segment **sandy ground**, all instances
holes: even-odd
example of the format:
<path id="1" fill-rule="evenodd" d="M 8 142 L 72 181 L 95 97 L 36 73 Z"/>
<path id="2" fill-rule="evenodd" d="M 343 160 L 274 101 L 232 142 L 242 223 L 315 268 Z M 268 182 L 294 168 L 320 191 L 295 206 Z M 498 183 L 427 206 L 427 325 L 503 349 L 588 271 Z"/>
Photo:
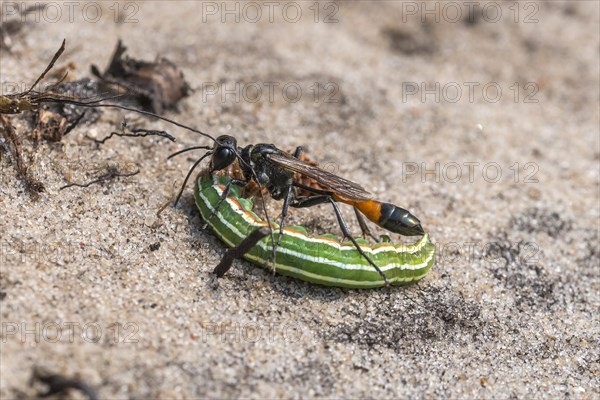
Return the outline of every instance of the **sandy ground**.
<path id="1" fill-rule="evenodd" d="M 14 161 L 5 151 L 1 153 L 0 219 L 1 399 L 33 395 L 28 383 L 34 366 L 81 378 L 97 389 L 100 398 L 334 398 L 599 398 L 599 124 L 599 3 L 592 1 L 563 2 L 479 3 L 471 19 L 463 2 L 459 19 L 455 8 L 410 2 L 311 3 L 306 2 L 262 4 L 179 2 L 94 3 L 99 9 L 51 3 L 62 13 L 31 15 L 25 29 L 13 38 L 11 51 L 1 51 L 1 80 L 26 87 L 34 81 L 65 37 L 68 49 L 58 65 L 75 62 L 72 78 L 88 76 L 91 63 L 105 67 L 120 37 L 133 57 L 150 60 L 161 54 L 179 65 L 196 91 L 168 116 L 214 134 L 234 134 L 242 144 L 268 142 L 287 149 L 301 144 L 316 159 L 383 198 L 414 211 L 437 244 L 438 260 L 430 275 L 414 286 L 366 291 L 325 288 L 278 276 L 241 260 L 215 287 L 209 273 L 226 248 L 210 232 L 202 230 L 190 187 L 179 205 L 155 213 L 172 197 L 195 156 L 166 161 L 168 153 L 208 141 L 171 125 L 127 113 L 105 112 L 98 123 L 79 126 L 58 144 L 24 145 L 36 175 L 48 188 L 35 202 L 15 177 Z M 105 136 L 126 118 L 139 126 L 166 129 L 179 139 L 116 139 L 99 148 L 87 138 Z M 325 206 L 292 213 L 293 221 L 322 232 L 337 232 L 334 214 Z M 109 165 L 140 174 L 83 189 L 58 190 L 67 180 L 86 183 Z M 350 210 L 345 209 L 353 231 L 359 232 Z M 20 133 L 27 136 L 28 128 L 14 119 Z"/>

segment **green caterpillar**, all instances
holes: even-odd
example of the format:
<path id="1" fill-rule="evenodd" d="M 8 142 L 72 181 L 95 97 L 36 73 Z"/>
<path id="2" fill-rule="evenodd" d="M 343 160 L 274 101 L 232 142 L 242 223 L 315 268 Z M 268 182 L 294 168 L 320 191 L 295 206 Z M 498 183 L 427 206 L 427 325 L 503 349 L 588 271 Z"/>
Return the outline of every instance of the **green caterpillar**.
<path id="1" fill-rule="evenodd" d="M 311 236 L 305 228 L 300 226 L 286 226 L 275 257 L 275 270 L 280 274 L 323 285 L 350 288 L 375 288 L 385 286 L 385 282 L 381 276 L 359 253 L 351 242 L 341 243 L 335 236 L 330 234 Z M 230 178 L 216 175 L 202 175 L 198 178 L 195 193 L 195 201 L 202 217 L 218 237 L 230 247 L 236 247 L 260 227 L 268 227 L 267 223 L 253 212 L 253 200 L 241 198 L 241 188 L 234 185 L 216 213 L 213 212 L 221 197 L 224 189 Z M 435 257 L 435 247 L 426 233 L 420 240 L 411 245 L 397 244 L 386 242 L 371 244 L 361 239 L 356 239 L 364 252 L 380 267 L 391 285 L 401 285 L 417 281 L 423 278 L 433 266 Z M 244 259 L 262 267 L 270 262 L 272 250 L 270 237 L 265 237 L 243 254 Z M 273 223 L 272 228 L 277 239 L 279 227 Z"/>

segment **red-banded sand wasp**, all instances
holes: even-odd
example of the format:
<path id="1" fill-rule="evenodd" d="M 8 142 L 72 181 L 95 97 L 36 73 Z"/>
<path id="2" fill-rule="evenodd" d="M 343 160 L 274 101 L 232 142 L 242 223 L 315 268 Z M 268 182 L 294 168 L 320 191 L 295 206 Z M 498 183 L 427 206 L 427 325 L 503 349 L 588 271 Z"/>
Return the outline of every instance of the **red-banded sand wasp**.
<path id="1" fill-rule="evenodd" d="M 356 249 L 387 282 L 386 278 L 382 271 L 363 251 L 350 232 L 336 203 L 341 202 L 352 206 L 377 225 L 392 232 L 407 236 L 423 235 L 424 231 L 418 219 L 408 211 L 392 204 L 378 201 L 360 185 L 335 175 L 301 159 L 302 147 L 297 147 L 293 155 L 283 151 L 271 144 L 258 144 L 239 147 L 234 137 L 225 135 L 214 138 L 210 135 L 155 113 L 116 104 L 106 104 L 106 100 L 121 98 L 122 94 L 84 99 L 53 92 L 53 89 L 65 79 L 66 75 L 58 82 L 42 93 L 33 89 L 51 69 L 64 50 L 65 41 L 45 70 L 31 87 L 25 92 L 0 97 L 0 114 L 15 114 L 34 109 L 45 103 L 59 103 L 92 108 L 116 108 L 154 117 L 205 136 L 214 142 L 213 146 L 196 146 L 173 153 L 169 158 L 188 151 L 200 149 L 208 151 L 196 161 L 188 173 L 175 202 L 177 204 L 190 177 L 197 166 L 206 158 L 210 156 L 209 173 L 225 170 L 237 162 L 242 176 L 232 179 L 225 189 L 219 204 L 223 202 L 229 193 L 231 185 L 246 186 L 253 182 L 258 186 L 260 195 L 264 197 L 263 188 L 274 200 L 283 200 L 278 239 L 276 244 L 272 229 L 262 230 L 251 235 L 243 245 L 230 250 L 228 254 L 237 257 L 241 255 L 260 240 L 270 234 L 274 254 L 281 240 L 289 207 L 304 208 L 326 203 L 331 204 L 344 237 L 350 240 Z M 112 136 L 138 136 L 157 135 L 166 137 L 174 141 L 173 137 L 166 132 L 137 129 L 131 133 L 121 132 L 113 132 L 106 140 Z M 363 234 L 371 235 L 360 213 L 356 212 Z M 230 266 L 232 257 L 226 266 L 221 265 L 220 274 L 224 273 Z M 270 227 L 270 222 L 263 197 L 263 210 Z M 123 50 L 119 44 L 116 54 L 121 54 Z"/>
<path id="2" fill-rule="evenodd" d="M 169 158 L 192 150 L 203 149 L 208 151 L 195 162 L 186 177 L 175 203 L 179 201 L 186 184 L 194 170 L 202 160 L 210 156 L 209 173 L 223 170 L 229 167 L 237 161 L 242 173 L 242 179 L 232 179 L 226 187 L 221 198 L 219 205 L 225 200 L 232 185 L 246 186 L 253 182 L 259 186 L 259 193 L 263 196 L 263 187 L 274 200 L 283 200 L 278 240 L 276 245 L 272 230 L 268 233 L 252 235 L 252 243 L 246 243 L 239 248 L 230 250 L 229 264 L 268 234 L 270 234 L 273 245 L 273 254 L 280 243 L 289 207 L 302 208 L 328 203 L 332 206 L 344 237 L 350 240 L 359 252 L 379 273 L 388 282 L 382 271 L 364 252 L 350 233 L 337 204 L 339 202 L 351 205 L 380 227 L 392 232 L 407 236 L 423 235 L 424 231 L 419 220 L 407 210 L 392 204 L 375 200 L 372 195 L 361 186 L 300 159 L 302 148 L 298 146 L 292 155 L 271 144 L 263 144 L 249 145 L 243 148 L 238 146 L 235 138 L 226 134 L 215 139 L 203 133 L 214 141 L 214 146 L 195 146 L 172 154 Z M 306 185 L 294 177 L 298 174 L 312 181 L 317 185 Z M 361 216 L 357 213 L 363 233 L 369 233 Z M 220 265 L 220 276 L 231 266 Z M 300 196 L 299 191 L 308 194 Z M 269 220 L 265 209 L 265 218 Z"/>

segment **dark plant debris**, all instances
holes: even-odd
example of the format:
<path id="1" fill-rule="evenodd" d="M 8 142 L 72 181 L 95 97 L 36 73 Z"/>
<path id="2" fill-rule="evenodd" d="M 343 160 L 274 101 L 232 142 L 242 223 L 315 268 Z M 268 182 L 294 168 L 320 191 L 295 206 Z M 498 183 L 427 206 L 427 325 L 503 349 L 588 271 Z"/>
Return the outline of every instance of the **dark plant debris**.
<path id="1" fill-rule="evenodd" d="M 38 392 L 37 397 L 44 398 L 56 395 L 65 396 L 71 390 L 76 390 L 80 391 L 87 396 L 88 400 L 97 400 L 98 397 L 94 388 L 78 377 L 66 377 L 62 375 L 52 373 L 39 367 L 35 367 L 30 382 L 32 387 L 38 383 L 46 386 L 46 390 Z"/>
<path id="2" fill-rule="evenodd" d="M 166 131 L 158 130 L 150 130 L 139 128 L 128 128 L 126 120 L 121 124 L 121 132 L 112 132 L 106 137 L 102 139 L 98 140 L 94 139 L 97 144 L 103 144 L 114 136 L 125 137 L 139 137 L 156 136 L 165 137 L 175 143 L 176 139 Z M 126 131 L 129 129 L 129 132 Z"/>
<path id="3" fill-rule="evenodd" d="M 123 102 L 134 101 L 144 110 L 159 114 L 169 109 L 174 109 L 178 102 L 191 93 L 191 88 L 185 80 L 183 73 L 175 64 L 165 58 L 159 58 L 154 62 L 140 61 L 124 55 L 127 49 L 119 39 L 111 61 L 104 73 L 100 73 L 99 68 L 92 64 L 92 73 L 116 92 L 122 93 L 124 88 L 126 94 L 119 100 Z"/>
<path id="4" fill-rule="evenodd" d="M 23 151 L 22 140 L 17 133 L 8 116 L 10 114 L 18 114 L 38 108 L 41 103 L 44 99 L 60 98 L 51 92 L 53 85 L 46 91 L 40 92 L 34 90 L 35 87 L 53 67 L 56 62 L 65 49 L 65 42 L 64 39 L 61 45 L 46 68 L 39 76 L 35 82 L 27 91 L 8 95 L 0 95 L 0 132 L 9 146 L 10 151 L 16 162 L 17 176 L 24 184 L 27 191 L 36 199 L 40 196 L 37 195 L 45 189 L 43 184 L 32 177 L 29 171 L 29 167 L 24 158 Z M 67 125 L 63 125 L 64 132 L 70 129 Z M 57 123 L 56 129 L 60 129 L 61 124 Z M 45 130 L 42 126 L 41 130 Z"/>
<path id="5" fill-rule="evenodd" d="M 0 135 L 3 139 L 2 148 L 10 153 L 15 160 L 17 177 L 23 182 L 27 191 L 35 198 L 39 198 L 38 194 L 44 190 L 44 185 L 31 176 L 23 151 L 23 137 L 18 134 L 8 116 L 24 114 L 24 118 L 32 128 L 31 140 L 36 144 L 42 141 L 58 142 L 82 121 L 89 123 L 95 122 L 99 118 L 101 107 L 120 108 L 145 114 L 150 113 L 114 104 L 105 104 L 105 100 L 122 100 L 122 96 L 105 85 L 104 80 L 101 84 L 88 78 L 66 83 L 67 73 L 60 72 L 62 77 L 42 90 L 35 89 L 47 75 L 52 75 L 51 70 L 65 50 L 65 39 L 50 62 L 31 87 L 26 91 L 0 96 Z M 112 72 L 122 70 L 126 79 L 133 79 L 134 84 L 147 85 L 151 89 L 143 93 L 147 95 L 156 95 L 160 97 L 152 97 L 161 110 L 166 106 L 172 106 L 181 96 L 173 97 L 175 92 L 186 93 L 189 88 L 183 79 L 183 74 L 165 59 L 153 64 L 128 59 L 122 60 L 121 56 L 125 49 L 119 42 L 116 55 L 108 71 Z M 114 132 L 106 138 L 96 142 L 103 143 L 113 136 L 143 137 L 150 136 L 161 136 L 175 142 L 174 137 L 164 131 L 135 128 L 127 132 L 125 123 L 120 132 Z M 60 189 L 75 186 L 84 187 L 121 176 L 131 176 L 135 174 L 123 174 L 109 168 L 106 173 L 86 184 L 71 183 Z M 155 117 L 171 121 L 165 118 L 155 115 Z M 179 77 L 180 81 L 174 78 Z"/>
<path id="6" fill-rule="evenodd" d="M 112 180 L 119 177 L 131 177 L 137 175 L 140 171 L 138 170 L 134 172 L 123 172 L 119 171 L 118 167 L 112 165 L 106 167 L 106 171 L 93 180 L 86 183 L 74 183 L 72 182 L 66 185 L 61 187 L 60 190 L 63 190 L 70 187 L 78 187 L 85 188 L 90 186 L 96 184 Z"/>
<path id="7" fill-rule="evenodd" d="M 39 198 L 39 193 L 43 192 L 45 189 L 44 185 L 32 176 L 29 171 L 29 167 L 26 162 L 23 153 L 22 142 L 11 123 L 8 117 L 0 114 L 0 133 L 4 138 L 8 148 L 12 155 L 15 161 L 17 176 L 23 183 L 27 192 L 29 192 L 35 200 Z"/>
<path id="8" fill-rule="evenodd" d="M 34 142 L 37 143 L 42 139 L 50 142 L 60 142 L 64 136 L 77 126 L 85 115 L 85 113 L 81 114 L 78 119 L 74 120 L 73 122 L 69 122 L 67 118 L 60 114 L 43 108 L 40 108 L 36 113 L 36 123 L 32 134 Z"/>
<path id="9" fill-rule="evenodd" d="M 49 86 L 47 89 L 41 92 L 34 89 L 38 84 L 54 66 L 56 62 L 65 50 L 65 40 L 63 40 L 61 46 L 55 54 L 50 62 L 31 87 L 27 91 L 5 95 L 0 95 L 0 114 L 19 114 L 25 111 L 30 111 L 35 109 L 45 101 L 60 99 L 65 98 L 53 93 L 52 89 L 63 81 L 66 77 L 66 75 L 58 82 Z"/>
<path id="10" fill-rule="evenodd" d="M 89 124 L 96 122 L 101 115 L 102 111 L 98 108 L 90 107 L 64 102 L 53 102 L 49 103 L 44 103 L 33 113 L 31 122 L 33 126 L 37 125 L 40 118 L 39 114 L 44 110 L 56 114 L 65 120 L 66 125 L 70 125 L 77 121 L 83 122 Z M 62 82 L 54 87 L 52 91 L 54 94 L 59 95 L 66 99 L 70 99 L 78 101 L 93 100 L 98 99 L 102 90 L 97 82 L 89 78 L 83 78 L 78 80 L 66 82 Z M 105 92 L 103 97 L 115 97 L 115 93 Z"/>

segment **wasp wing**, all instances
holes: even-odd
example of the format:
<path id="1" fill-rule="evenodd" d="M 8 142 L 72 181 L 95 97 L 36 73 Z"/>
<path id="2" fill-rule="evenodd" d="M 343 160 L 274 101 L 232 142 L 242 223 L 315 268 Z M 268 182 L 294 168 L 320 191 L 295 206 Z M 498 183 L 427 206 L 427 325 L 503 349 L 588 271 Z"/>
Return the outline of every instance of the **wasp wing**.
<path id="1" fill-rule="evenodd" d="M 284 152 L 272 153 L 267 155 L 268 159 L 277 165 L 289 170 L 303 175 L 314 180 L 324 187 L 328 188 L 332 192 L 348 200 L 352 200 L 363 201 L 372 199 L 373 195 L 367 191 L 360 185 L 351 181 L 347 180 L 313 165 L 304 162 Z"/>

